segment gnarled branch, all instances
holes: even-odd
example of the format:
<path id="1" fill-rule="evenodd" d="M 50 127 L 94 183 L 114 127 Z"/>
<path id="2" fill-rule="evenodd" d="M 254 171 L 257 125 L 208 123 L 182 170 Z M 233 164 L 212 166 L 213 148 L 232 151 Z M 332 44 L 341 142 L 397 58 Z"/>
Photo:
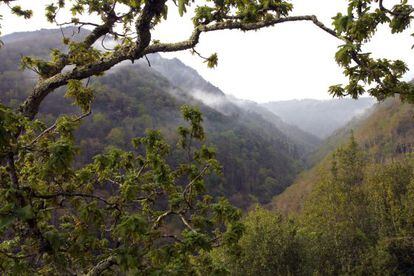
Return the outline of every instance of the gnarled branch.
<path id="1" fill-rule="evenodd" d="M 112 266 L 117 264 L 116 258 L 113 256 L 111 256 L 106 259 L 105 259 L 100 262 L 89 271 L 86 275 L 87 276 L 98 276 L 102 274 L 105 271 L 112 267 Z"/>
<path id="2" fill-rule="evenodd" d="M 252 23 L 246 23 L 232 20 L 208 25 L 200 25 L 196 27 L 188 40 L 175 43 L 158 43 L 149 45 L 151 37 L 150 28 L 151 20 L 161 12 L 161 8 L 165 4 L 165 0 L 160 0 L 151 2 L 144 7 L 143 12 L 137 22 L 136 26 L 138 37 L 135 45 L 125 45 L 108 57 L 104 58 L 97 62 L 84 66 L 76 67 L 71 71 L 57 74 L 45 80 L 39 80 L 32 93 L 26 100 L 20 108 L 20 111 L 26 116 L 32 119 L 37 113 L 40 105 L 44 98 L 54 90 L 67 84 L 69 80 L 81 80 L 99 74 L 108 70 L 120 62 L 127 60 L 137 60 L 148 54 L 160 52 L 172 52 L 192 49 L 198 44 L 201 33 L 223 30 L 239 29 L 245 31 L 256 30 L 282 23 L 300 21 L 310 21 L 320 28 L 334 37 L 339 38 L 335 31 L 327 27 L 321 22 L 314 15 L 286 17 Z M 105 35 L 96 29 L 94 38 L 100 34 Z"/>

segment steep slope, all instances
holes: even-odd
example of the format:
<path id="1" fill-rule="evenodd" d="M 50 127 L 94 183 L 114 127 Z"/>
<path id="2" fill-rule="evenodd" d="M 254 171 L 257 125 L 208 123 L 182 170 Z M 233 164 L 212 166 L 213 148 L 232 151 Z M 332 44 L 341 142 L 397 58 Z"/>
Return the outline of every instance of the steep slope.
<path id="1" fill-rule="evenodd" d="M 224 93 L 217 87 L 207 81 L 200 76 L 197 71 L 181 62 L 178 58 L 169 59 L 163 58 L 158 54 L 153 54 L 148 57 L 152 68 L 161 73 L 164 77 L 170 81 L 173 86 L 179 87 L 186 91 L 192 92 L 196 90 L 202 91 L 205 93 L 212 95 L 224 96 Z"/>
<path id="2" fill-rule="evenodd" d="M 359 100 L 345 99 L 319 100 L 308 99 L 273 102 L 263 104 L 262 105 L 288 123 L 296 126 L 303 130 L 323 139 L 328 137 L 336 130 L 343 127 L 354 117 L 363 113 L 368 108 L 374 104 L 374 100 L 370 98 L 360 98 Z"/>
<path id="3" fill-rule="evenodd" d="M 176 58 L 172 59 L 166 59 L 157 54 L 148 57 L 151 65 L 151 68 L 162 74 L 166 78 L 175 86 L 181 88 L 187 95 L 200 101 L 212 108 L 225 115 L 233 117 L 250 128 L 255 128 L 260 132 L 270 130 L 269 135 L 278 136 L 286 136 L 286 142 L 290 147 L 295 156 L 302 158 L 311 152 L 317 149 L 321 140 L 315 136 L 285 122 L 280 118 L 262 106 L 252 101 L 241 100 L 227 95 L 218 88 L 202 78 L 197 71 L 186 65 Z M 143 60 L 141 64 L 146 64 Z M 271 124 L 269 129 L 269 123 Z"/>
<path id="4" fill-rule="evenodd" d="M 385 163 L 390 160 L 397 159 L 401 157 L 414 152 L 414 110 L 412 105 L 403 103 L 397 98 L 393 98 L 376 105 L 365 118 L 353 121 L 326 140 L 323 147 L 313 154 L 315 160 L 320 160 L 313 168 L 308 171 L 302 173 L 295 182 L 282 193 L 274 198 L 271 207 L 286 212 L 295 212 L 300 210 L 305 199 L 314 186 L 323 176 L 323 172 L 329 169 L 333 150 L 348 140 L 352 131 L 356 140 L 367 155 L 367 161 L 374 163 Z"/>
<path id="5" fill-rule="evenodd" d="M 322 140 L 314 135 L 304 131 L 297 127 L 286 123 L 280 118 L 266 108 L 255 102 L 251 101 L 243 100 L 239 100 L 235 98 L 232 99 L 234 103 L 247 112 L 259 114 L 262 118 L 271 123 L 278 129 L 282 132 L 292 141 L 297 145 L 301 145 L 304 150 L 304 158 L 306 155 L 306 160 L 308 155 L 318 149 L 321 144 Z"/>
<path id="6" fill-rule="evenodd" d="M 144 63 L 119 66 L 104 76 L 90 81 L 96 92 L 92 115 L 86 118 L 77 134 L 82 154 L 77 162 L 82 163 L 90 161 L 91 157 L 111 145 L 128 149 L 130 138 L 143 135 L 147 128 L 159 128 L 173 144 L 176 140 L 175 130 L 181 122 L 179 108 L 182 104 L 187 103 L 199 106 L 204 115 L 209 142 L 217 147 L 218 159 L 223 165 L 223 177 L 212 177 L 208 183 L 208 188 L 216 195 L 226 195 L 238 206 L 246 208 L 255 201 L 266 203 L 275 195 L 283 191 L 293 180 L 303 166 L 302 156 L 311 150 L 314 142 L 298 144 L 258 113 L 241 108 L 228 99 L 221 91 L 201 78 L 193 69 L 186 67 L 178 60 L 167 60 L 157 57 L 159 62 L 152 61 L 153 67 L 149 67 Z M 39 32 L 15 34 L 3 38 L 6 44 L 0 51 L 0 102 L 13 107 L 17 107 L 33 87 L 34 77 L 32 73 L 19 71 L 17 61 L 22 53 L 26 55 L 45 56 L 50 48 L 59 47 L 60 32 L 43 30 Z M 41 108 L 40 116 L 51 125 L 58 114 L 80 112 L 63 97 L 64 89 L 60 89 L 49 96 Z M 217 96 L 225 99 L 224 104 L 219 108 L 204 101 L 192 93 L 197 90 L 212 96 Z M 178 162 L 182 157 L 173 153 L 172 162 Z M 70 29 L 64 29 L 67 34 L 74 31 Z M 31 43 L 32 39 L 37 39 L 36 45 Z M 188 74 L 189 81 L 183 81 Z"/>

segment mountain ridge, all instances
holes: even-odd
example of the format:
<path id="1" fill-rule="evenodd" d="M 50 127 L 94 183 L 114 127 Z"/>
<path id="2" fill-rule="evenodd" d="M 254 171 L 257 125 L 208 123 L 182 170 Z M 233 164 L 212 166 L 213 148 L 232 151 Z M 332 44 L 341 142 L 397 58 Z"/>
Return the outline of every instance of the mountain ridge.
<path id="1" fill-rule="evenodd" d="M 292 213 L 299 212 L 302 208 L 305 201 L 315 185 L 322 180 L 324 173 L 329 170 L 333 152 L 338 148 L 347 143 L 352 134 L 366 156 L 367 162 L 375 164 L 383 164 L 398 159 L 403 158 L 406 154 L 410 154 L 414 153 L 414 125 L 412 121 L 414 117 L 414 112 L 411 105 L 403 102 L 397 97 L 395 98 L 390 98 L 373 106 L 364 117 L 351 121 L 344 127 L 338 130 L 331 136 L 325 140 L 324 145 L 311 155 L 313 166 L 308 170 L 301 173 L 294 182 L 283 192 L 275 197 L 269 207 L 269 208 L 278 210 L 284 213 Z"/>
<path id="2" fill-rule="evenodd" d="M 373 105 L 375 101 L 371 98 L 363 98 L 356 100 L 346 98 L 325 100 L 307 99 L 296 100 L 276 101 L 260 104 L 263 106 L 287 123 L 295 126 L 322 139 L 329 137 L 334 131 L 344 126 L 355 117 L 364 113 L 367 109 Z"/>

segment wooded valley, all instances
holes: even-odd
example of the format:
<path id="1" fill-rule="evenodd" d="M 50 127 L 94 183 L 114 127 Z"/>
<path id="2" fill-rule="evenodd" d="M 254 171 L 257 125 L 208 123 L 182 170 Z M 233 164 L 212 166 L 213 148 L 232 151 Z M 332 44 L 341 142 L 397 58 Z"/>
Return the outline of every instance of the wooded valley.
<path id="1" fill-rule="evenodd" d="M 6 31 L 0 38 L 0 269 L 2 275 L 399 275 L 414 275 L 414 89 L 406 61 L 376 57 L 365 49 L 377 32 L 390 32 L 392 36 L 409 31 L 414 9 L 408 1 L 346 0 L 347 10 L 332 15 L 332 28 L 313 15 L 296 15 L 292 1 L 273 0 L 243 1 L 191 1 L 81 0 L 45 0 L 32 10 L 18 0 L 0 0 L 0 23 Z M 295 24 L 299 21 L 309 23 L 328 36 L 341 42 L 333 59 L 342 70 L 347 82 L 326 87 L 333 99 L 322 100 L 312 99 L 277 100 L 259 103 L 227 94 L 178 58 L 167 58 L 165 54 L 188 50 L 210 68 L 220 66 L 218 54 L 206 56 L 196 50 L 201 35 L 223 30 L 255 31 L 285 23 Z M 189 38 L 180 42 L 164 42 L 152 39 L 155 28 L 166 20 L 171 8 L 182 17 L 191 15 L 193 31 Z M 13 16 L 34 22 L 33 14 L 39 7 L 53 28 L 15 32 L 6 27 Z M 61 13 L 71 17 L 67 23 L 57 23 Z M 260 74 L 256 67 L 251 73 Z"/>

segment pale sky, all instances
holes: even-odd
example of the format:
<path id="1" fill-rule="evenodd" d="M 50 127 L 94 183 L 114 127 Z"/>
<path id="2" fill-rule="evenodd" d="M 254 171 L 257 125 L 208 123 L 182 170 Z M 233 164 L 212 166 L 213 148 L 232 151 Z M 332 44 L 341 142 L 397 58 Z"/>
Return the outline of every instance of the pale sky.
<path id="1" fill-rule="evenodd" d="M 217 51 L 219 59 L 218 67 L 214 69 L 208 69 L 199 57 L 191 55 L 188 51 L 163 55 L 168 58 L 177 57 L 186 64 L 194 68 L 206 79 L 223 90 L 226 94 L 231 94 L 239 98 L 252 100 L 258 102 L 307 98 L 326 99 L 330 98 L 327 90 L 330 85 L 341 83 L 346 81 L 334 60 L 334 55 L 340 42 L 324 32 L 309 22 L 289 22 L 255 32 L 221 31 L 202 35 L 200 43 L 195 49 L 206 57 Z M 414 39 L 409 34 L 414 32 L 412 28 L 401 35 L 390 35 L 386 28 L 381 28 L 366 49 L 378 57 L 399 58 L 405 61 L 410 68 L 414 68 L 413 51 L 411 47 L 414 43 Z M 4 17 L 2 24 L 2 33 L 6 34 L 19 31 L 31 31 L 43 28 L 50 28 L 55 27 L 45 21 L 43 14 L 43 10 L 46 0 L 20 0 L 21 6 L 33 9 L 35 15 L 31 20 L 27 21 L 9 15 L 5 7 L 0 7 L 0 12 Z M 328 26 L 331 26 L 331 18 L 339 11 L 346 12 L 346 0 L 293 0 L 295 7 L 293 15 L 315 15 Z M 153 38 L 166 42 L 180 41 L 188 38 L 192 31 L 191 12 L 181 19 L 171 6 L 168 20 L 160 25 L 153 34 Z M 58 18 L 61 22 L 68 21 L 68 18 Z M 412 71 L 407 75 L 407 79 L 413 77 Z M 390 4 L 396 1 L 390 0 Z"/>

